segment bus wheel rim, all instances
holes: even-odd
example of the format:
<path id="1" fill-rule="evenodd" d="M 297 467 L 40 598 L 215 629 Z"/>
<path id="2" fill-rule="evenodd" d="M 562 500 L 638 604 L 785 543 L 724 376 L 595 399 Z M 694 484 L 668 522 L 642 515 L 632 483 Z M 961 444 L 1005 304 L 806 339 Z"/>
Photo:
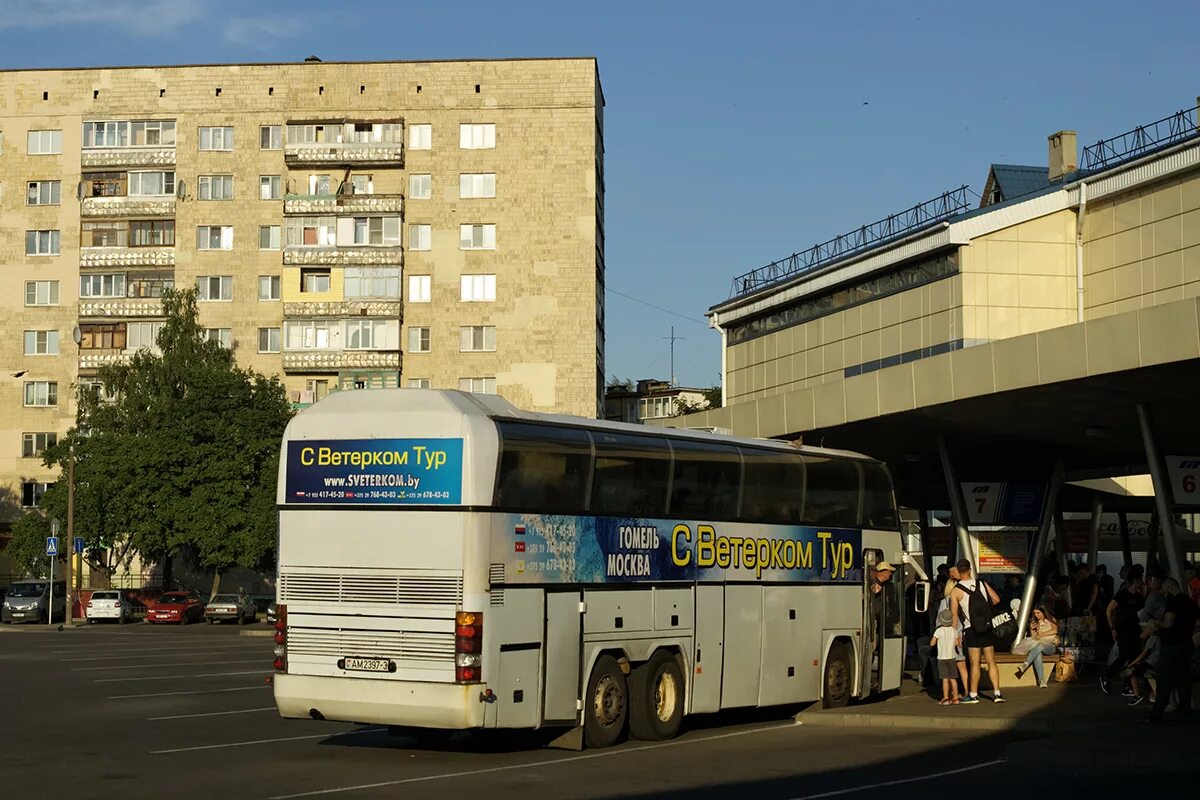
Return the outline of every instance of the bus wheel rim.
<path id="1" fill-rule="evenodd" d="M 607 728 L 617 723 L 623 709 L 623 700 L 620 689 L 615 680 L 610 676 L 606 675 L 598 681 L 593 700 L 593 714 L 597 722 L 602 726 Z"/>
<path id="2" fill-rule="evenodd" d="M 657 719 L 662 722 L 669 722 L 673 716 L 678 702 L 678 688 L 674 677 L 668 670 L 663 670 L 655 680 L 654 699 Z"/>

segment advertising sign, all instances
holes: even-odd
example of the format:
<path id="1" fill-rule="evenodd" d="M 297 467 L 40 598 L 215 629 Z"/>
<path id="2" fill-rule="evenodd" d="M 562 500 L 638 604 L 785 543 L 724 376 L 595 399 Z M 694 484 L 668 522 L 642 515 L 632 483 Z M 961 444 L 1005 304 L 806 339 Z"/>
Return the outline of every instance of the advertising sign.
<path id="1" fill-rule="evenodd" d="M 494 519 L 492 563 L 504 563 L 506 583 L 577 583 L 588 584 L 645 582 L 679 580 L 727 580 L 767 582 L 858 583 L 862 581 L 861 532 L 849 529 L 779 526 L 652 519 L 528 514 L 497 514 Z"/>
<path id="2" fill-rule="evenodd" d="M 1040 483 L 962 482 L 961 487 L 968 514 L 968 523 L 972 525 L 1022 525 L 1035 526 L 1039 524 L 1046 493 L 1046 484 Z"/>
<path id="3" fill-rule="evenodd" d="M 983 573 L 1005 573 L 1024 574 L 1027 570 L 1028 562 L 1029 534 L 1025 531 L 1001 531 L 981 531 L 973 533 L 975 539 L 979 570 Z"/>
<path id="4" fill-rule="evenodd" d="M 286 457 L 286 502 L 290 504 L 374 504 L 449 505 L 461 503 L 463 460 L 463 444 L 461 439 L 358 439 L 354 440 L 306 440 L 289 442 Z"/>

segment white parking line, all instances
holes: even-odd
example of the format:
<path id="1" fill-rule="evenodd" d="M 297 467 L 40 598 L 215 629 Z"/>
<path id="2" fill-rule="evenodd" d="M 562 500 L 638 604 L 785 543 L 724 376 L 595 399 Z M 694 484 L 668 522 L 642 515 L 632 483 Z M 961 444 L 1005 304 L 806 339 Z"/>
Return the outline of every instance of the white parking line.
<path id="1" fill-rule="evenodd" d="M 146 720 L 151 721 L 171 720 L 193 718 L 251 713 L 271 711 L 278 711 L 275 706 L 250 709 L 236 710 L 229 711 L 211 712 L 153 717 Z"/>
<path id="2" fill-rule="evenodd" d="M 250 675 L 256 674 L 265 676 L 270 673 L 270 668 L 258 670 L 182 675 L 160 676 L 136 676 L 102 679 L 95 679 L 93 683 L 103 683 L 133 681 L 171 680 L 182 679 Z"/>
<path id="3" fill-rule="evenodd" d="M 887 787 L 929 780 L 981 769 L 1006 763 L 1004 758 L 941 772 L 925 774 L 919 776 L 869 784 L 793 798 L 790 800 L 815 800 L 872 790 Z"/>
<path id="4" fill-rule="evenodd" d="M 247 741 L 188 747 L 150 751 L 151 754 L 167 754 L 227 748 L 270 743 L 318 739 L 324 739 L 364 734 L 382 731 L 386 728 L 370 728 L 340 733 L 311 735 Z"/>
<path id="5" fill-rule="evenodd" d="M 496 767 L 437 774 L 382 782 L 310 791 L 286 795 L 272 796 L 269 800 L 291 800 L 295 798 L 334 794 L 386 787 L 519 770 L 625 755 L 737 737 L 767 732 L 799 728 L 793 723 L 760 728 L 691 739 L 686 739 L 618 750 L 611 750 L 583 755 Z"/>
<path id="6" fill-rule="evenodd" d="M 269 668 L 272 659 L 266 658 L 256 658 L 258 659 L 202 662 L 143 664 L 134 664 L 113 666 L 72 668 L 71 671 L 105 671 L 154 668 L 164 667 L 169 668 L 181 668 L 199 666 L 224 665 L 254 663 L 262 663 Z"/>
<path id="7" fill-rule="evenodd" d="M 119 660 L 131 660 L 151 658 L 203 655 L 218 653 L 231 653 L 244 652 L 247 648 L 212 648 L 214 649 L 185 651 L 166 653 L 154 653 L 134 654 L 80 658 L 58 659 L 61 663 L 78 663 Z M 268 652 L 266 648 L 262 648 L 264 652 Z"/>
<path id="8" fill-rule="evenodd" d="M 254 690 L 269 689 L 273 687 L 267 685 L 258 686 L 184 691 L 157 693 L 137 694 L 109 696 L 108 700 L 127 699 L 150 698 L 173 696 L 195 695 Z"/>

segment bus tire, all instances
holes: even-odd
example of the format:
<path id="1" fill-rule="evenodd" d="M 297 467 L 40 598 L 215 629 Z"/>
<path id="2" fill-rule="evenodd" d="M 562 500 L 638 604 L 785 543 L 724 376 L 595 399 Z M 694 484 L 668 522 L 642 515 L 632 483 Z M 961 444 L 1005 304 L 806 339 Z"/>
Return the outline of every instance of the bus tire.
<path id="1" fill-rule="evenodd" d="M 844 708 L 849 703 L 852 691 L 852 679 L 853 675 L 850 658 L 845 644 L 838 642 L 832 645 L 827 657 L 823 676 L 822 693 L 822 708 Z"/>
<path id="2" fill-rule="evenodd" d="M 584 705 L 584 731 L 586 744 L 590 747 L 608 747 L 618 742 L 624 731 L 628 715 L 629 693 L 625 677 L 616 659 L 608 655 L 601 655 L 595 663 L 588 682 Z"/>
<path id="3" fill-rule="evenodd" d="M 640 740 L 651 741 L 671 739 L 677 735 L 682 721 L 685 692 L 683 673 L 675 656 L 667 651 L 659 650 L 646 662 L 633 670 L 629 683 L 630 704 L 629 723 L 631 735 Z"/>

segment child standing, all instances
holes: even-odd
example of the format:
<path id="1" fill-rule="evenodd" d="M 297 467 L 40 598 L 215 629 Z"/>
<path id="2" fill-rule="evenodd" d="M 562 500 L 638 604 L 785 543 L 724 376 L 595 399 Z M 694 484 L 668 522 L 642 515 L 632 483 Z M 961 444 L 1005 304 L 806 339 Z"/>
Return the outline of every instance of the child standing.
<path id="1" fill-rule="evenodd" d="M 957 679 L 957 654 L 955 642 L 956 636 L 952 615 L 948 608 L 939 612 L 937 619 L 937 626 L 931 639 L 931 647 L 935 647 L 939 675 L 942 683 L 942 698 L 938 705 L 950 705 L 959 703 Z"/>
<path id="2" fill-rule="evenodd" d="M 1143 687 L 1142 680 L 1149 684 L 1151 680 L 1155 678 L 1154 672 L 1158 665 L 1162 647 L 1161 639 L 1157 634 L 1155 623 L 1143 623 L 1141 637 L 1145 643 L 1139 655 L 1130 662 L 1126 669 L 1129 675 L 1134 694 L 1133 699 L 1129 702 L 1129 706 L 1137 706 L 1147 700 L 1147 694 L 1153 694 L 1144 690 L 1152 687 Z M 1154 703 L 1154 697 L 1149 697 L 1150 702 Z"/>

